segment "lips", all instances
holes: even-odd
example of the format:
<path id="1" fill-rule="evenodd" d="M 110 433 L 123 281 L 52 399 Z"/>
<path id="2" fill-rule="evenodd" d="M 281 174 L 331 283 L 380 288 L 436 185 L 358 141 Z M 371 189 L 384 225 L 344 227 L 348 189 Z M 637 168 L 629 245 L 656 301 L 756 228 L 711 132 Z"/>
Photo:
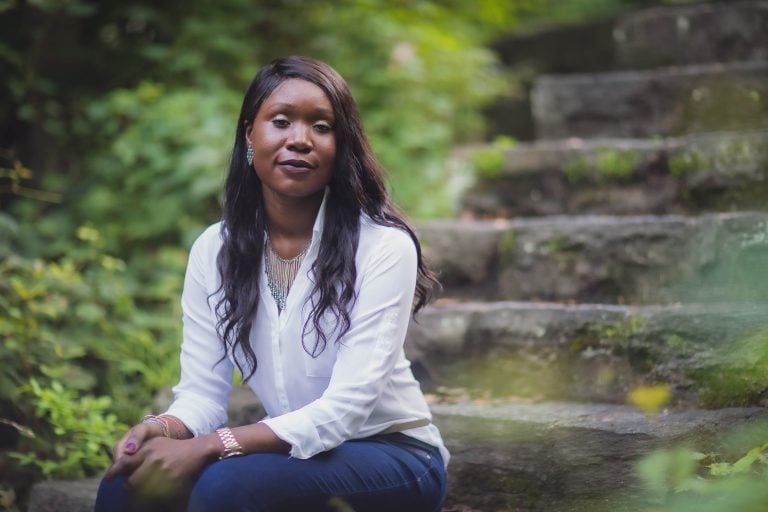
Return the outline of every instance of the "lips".
<path id="1" fill-rule="evenodd" d="M 292 167 L 298 169 L 313 169 L 317 167 L 306 161 L 297 159 L 291 159 L 278 162 L 278 165 L 286 167 Z"/>

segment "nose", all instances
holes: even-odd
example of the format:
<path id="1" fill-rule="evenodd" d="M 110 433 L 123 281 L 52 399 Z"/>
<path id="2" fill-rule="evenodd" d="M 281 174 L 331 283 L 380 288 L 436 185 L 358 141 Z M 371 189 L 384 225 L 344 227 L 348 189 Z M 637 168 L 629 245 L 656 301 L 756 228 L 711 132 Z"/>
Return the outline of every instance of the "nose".
<path id="1" fill-rule="evenodd" d="M 303 123 L 293 123 L 291 127 L 291 131 L 286 142 L 287 149 L 302 153 L 309 153 L 313 148 L 313 144 L 311 134 L 311 127 Z"/>

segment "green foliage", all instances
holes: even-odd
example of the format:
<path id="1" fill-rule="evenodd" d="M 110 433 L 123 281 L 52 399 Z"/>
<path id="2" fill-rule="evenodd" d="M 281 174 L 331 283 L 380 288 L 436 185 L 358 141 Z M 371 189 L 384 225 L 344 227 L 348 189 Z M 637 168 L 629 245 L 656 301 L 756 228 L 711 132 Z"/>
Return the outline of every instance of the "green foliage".
<path id="1" fill-rule="evenodd" d="M 476 151 L 472 155 L 472 160 L 476 175 L 482 178 L 492 179 L 498 177 L 503 171 L 507 151 L 515 147 L 516 142 L 513 138 L 504 136 L 498 136 L 490 147 Z"/>
<path id="2" fill-rule="evenodd" d="M 380 2 L 274 2 L 269 9 L 256 9 L 247 0 L 231 0 L 213 3 L 193 2 L 181 12 L 172 5 L 166 14 L 160 6 L 136 4 L 109 14 L 127 19 L 124 23 L 94 15 L 94 22 L 101 23 L 101 39 L 128 42 L 132 34 L 122 34 L 122 23 L 135 26 L 139 34 L 164 23 L 164 16 L 176 16 L 172 38 L 160 38 L 139 46 L 131 59 L 145 63 L 145 83 L 118 92 L 108 91 L 106 97 L 77 98 L 75 106 L 63 104 L 58 95 L 28 90 L 17 95 L 26 121 L 45 124 L 54 119 L 62 153 L 72 148 L 89 157 L 74 170 L 86 181 L 88 196 L 74 225 L 82 224 L 85 210 L 93 218 L 113 203 L 106 222 L 127 212 L 137 217 L 145 212 L 122 208 L 146 204 L 155 210 L 147 226 L 126 229 L 128 236 L 145 236 L 157 229 L 154 220 L 172 218 L 182 209 L 182 223 L 193 224 L 188 218 L 200 218 L 201 203 L 215 207 L 216 186 L 220 184 L 232 138 L 238 103 L 246 84 L 259 66 L 280 55 L 305 54 L 327 60 L 348 80 L 360 106 L 371 143 L 390 174 L 392 191 L 397 201 L 415 217 L 453 214 L 449 153 L 455 143 L 482 133 L 481 107 L 504 87 L 494 68 L 496 58 L 481 44 L 487 37 L 514 23 L 520 5 L 500 6 L 488 0 L 470 6 L 429 1 L 411 5 Z M 49 113 L 36 101 L 29 101 L 29 94 L 43 96 L 52 106 Z M 159 204 L 141 194 L 149 190 L 163 199 Z M 112 227 L 101 227 L 107 239 L 112 237 Z M 74 191 L 70 200 L 78 202 L 81 191 Z M 200 174 L 189 193 L 189 179 Z M 59 173 L 58 185 L 71 186 L 71 180 L 63 182 Z M 111 187 L 121 182 L 127 186 L 119 191 Z M 9 75 L 26 73 L 22 66 Z M 87 110 L 87 116 L 70 114 Z M 127 176 L 116 180 L 116 172 Z M 72 13 L 56 11 L 61 17 Z"/>
<path id="3" fill-rule="evenodd" d="M 638 315 L 630 315 L 621 320 L 614 322 L 602 323 L 598 322 L 586 325 L 582 333 L 571 340 L 570 350 L 575 353 L 583 351 L 593 347 L 606 346 L 617 351 L 630 351 L 634 340 L 643 335 L 647 328 L 647 319 Z"/>
<path id="4" fill-rule="evenodd" d="M 642 155 L 636 150 L 621 150 L 605 147 L 597 149 L 594 153 L 567 162 L 564 167 L 564 172 L 572 183 L 607 183 L 625 180 L 630 177 L 642 161 Z"/>
<path id="5" fill-rule="evenodd" d="M 689 173 L 700 171 L 707 168 L 706 157 L 697 151 L 682 151 L 672 156 L 669 161 L 670 172 L 676 176 L 683 176 Z"/>
<path id="6" fill-rule="evenodd" d="M 630 315 L 626 319 L 613 323 L 594 325 L 594 332 L 599 338 L 628 340 L 642 333 L 647 328 L 647 320 L 643 317 L 635 315 Z"/>
<path id="7" fill-rule="evenodd" d="M 708 407 L 738 406 L 755 403 L 768 394 L 768 327 L 763 327 L 739 339 L 734 340 L 718 352 L 715 364 L 691 370 L 688 375 L 701 387 L 701 398 Z"/>
<path id="8" fill-rule="evenodd" d="M 108 449 L 125 426 L 120 423 L 133 423 L 156 391 L 174 381 L 177 374 L 178 314 L 169 316 L 171 309 L 166 301 L 159 310 L 148 301 L 139 308 L 141 296 L 126 275 L 124 262 L 103 252 L 99 232 L 85 225 L 78 230 L 79 240 L 72 242 L 71 255 L 60 260 L 47 262 L 10 255 L 0 261 L 0 358 L 4 362 L 0 371 L 0 415 L 30 429 L 35 437 L 20 444 L 17 458 L 24 463 L 35 465 L 46 476 L 73 477 L 103 469 L 108 459 Z M 178 297 L 179 283 L 174 283 L 172 297 Z"/>
<path id="9" fill-rule="evenodd" d="M 232 144 L 240 99 L 236 93 L 226 90 L 217 95 L 210 95 L 200 90 L 175 89 L 169 90 L 155 83 L 143 82 L 134 90 L 118 90 L 88 106 L 86 119 L 105 143 L 104 150 L 95 152 L 84 164 L 93 171 L 87 188 L 75 207 L 78 219 L 98 219 L 98 226 L 111 250 L 122 250 L 137 243 L 162 242 L 180 246 L 188 246 L 204 225 L 214 221 L 219 211 L 217 198 L 220 194 Z"/>
<path id="10" fill-rule="evenodd" d="M 742 173 L 750 174 L 756 170 L 758 174 L 766 174 L 764 163 L 768 157 L 768 145 L 752 139 L 744 138 L 740 139 L 725 140 L 707 144 L 694 144 L 672 155 L 669 161 L 669 167 L 672 174 L 679 177 L 696 172 L 706 172 L 710 171 L 737 176 Z"/>
<path id="11" fill-rule="evenodd" d="M 764 512 L 768 496 L 768 444 L 761 444 L 738 456 L 731 463 L 719 454 L 705 454 L 683 447 L 657 451 L 646 457 L 636 467 L 644 489 L 643 503 L 637 505 L 636 509 L 641 512 L 723 512 L 735 510 L 746 512 Z"/>
<path id="12" fill-rule="evenodd" d="M 697 470 L 699 461 L 705 458 L 706 455 L 682 448 L 667 450 L 661 450 L 653 453 L 638 463 L 637 471 L 650 497 L 655 500 L 664 500 L 671 493 L 688 490 L 691 486 L 691 478 Z"/>
<path id="13" fill-rule="evenodd" d="M 36 437 L 24 443 L 26 450 L 11 454 L 23 464 L 36 466 L 47 477 L 80 478 L 97 471 L 102 471 L 110 462 L 111 448 L 117 435 L 125 430 L 126 426 L 118 422 L 116 415 L 111 412 L 112 400 L 108 397 L 79 396 L 74 389 L 64 388 L 60 382 L 52 381 L 49 388 L 44 388 L 32 377 L 27 385 L 22 387 L 22 397 L 29 399 L 35 406 L 35 413 L 38 419 L 45 420 L 52 427 L 54 436 L 49 438 Z"/>

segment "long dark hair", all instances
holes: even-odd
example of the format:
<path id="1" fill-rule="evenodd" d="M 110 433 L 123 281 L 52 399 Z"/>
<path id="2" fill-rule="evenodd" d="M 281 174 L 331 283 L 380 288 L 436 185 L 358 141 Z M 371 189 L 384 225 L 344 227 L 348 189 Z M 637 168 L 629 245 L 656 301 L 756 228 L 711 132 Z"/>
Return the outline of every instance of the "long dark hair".
<path id="1" fill-rule="evenodd" d="M 318 334 L 314 346 L 308 347 L 302 339 L 305 351 L 315 357 L 325 349 L 330 333 L 340 339 L 350 328 L 350 310 L 356 298 L 354 287 L 357 274 L 355 259 L 359 238 L 361 213 L 377 224 L 399 228 L 409 234 L 417 249 L 418 271 L 413 310 L 414 315 L 426 305 L 438 281 L 425 263 L 417 236 L 389 197 L 385 187 L 382 168 L 376 159 L 364 133 L 356 104 L 344 79 L 327 64 L 309 58 L 293 56 L 276 60 L 261 69 L 247 89 L 238 121 L 230 167 L 225 187 L 222 230 L 223 243 L 217 261 L 223 295 L 216 305 L 217 325 L 224 344 L 225 354 L 232 353 L 239 370 L 247 381 L 257 368 L 256 356 L 248 340 L 259 303 L 259 273 L 267 226 L 260 181 L 254 170 L 246 161 L 245 133 L 263 102 L 283 82 L 292 78 L 305 80 L 321 87 L 332 104 L 335 118 L 336 158 L 326 203 L 324 229 L 318 256 L 311 269 L 314 285 L 311 295 L 311 313 L 304 326 L 304 336 L 312 329 Z M 327 310 L 338 320 L 332 333 L 324 332 L 320 321 Z M 239 346 L 246 361 L 239 361 L 235 355 Z"/>

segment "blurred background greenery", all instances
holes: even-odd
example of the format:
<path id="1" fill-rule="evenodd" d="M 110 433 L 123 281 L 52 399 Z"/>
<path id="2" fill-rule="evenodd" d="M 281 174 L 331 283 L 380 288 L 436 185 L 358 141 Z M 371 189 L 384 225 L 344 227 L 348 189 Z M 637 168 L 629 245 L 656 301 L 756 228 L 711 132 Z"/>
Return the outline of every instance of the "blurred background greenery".
<path id="1" fill-rule="evenodd" d="M 472 172 L 450 156 L 456 145 L 487 139 L 483 109 L 516 83 L 487 45 L 501 36 L 545 24 L 602 16 L 635 4 L 651 3 L 638 0 L 461 0 L 257 1 L 249 0 L 191 1 L 0 0 L 0 253 L 0 489 L 23 489 L 41 477 L 73 478 L 99 473 L 108 463 L 111 444 L 120 432 L 147 410 L 156 391 L 176 381 L 180 327 L 178 303 L 187 250 L 196 234 L 219 217 L 220 194 L 242 94 L 257 69 L 279 55 L 302 54 L 326 60 L 347 79 L 362 111 L 365 127 L 389 175 L 392 194 L 413 218 L 451 217 L 458 190 Z"/>

